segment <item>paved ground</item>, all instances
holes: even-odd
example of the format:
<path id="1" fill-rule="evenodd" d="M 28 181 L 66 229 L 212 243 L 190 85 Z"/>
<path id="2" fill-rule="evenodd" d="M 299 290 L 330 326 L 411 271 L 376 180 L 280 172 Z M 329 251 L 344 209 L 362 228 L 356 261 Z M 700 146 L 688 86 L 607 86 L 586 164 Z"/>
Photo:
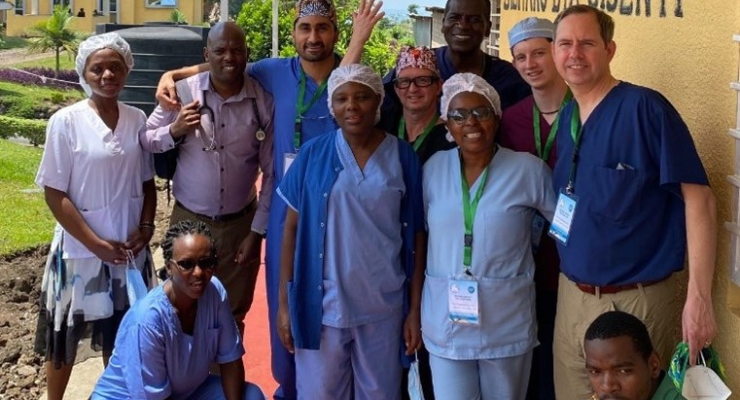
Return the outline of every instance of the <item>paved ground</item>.
<path id="1" fill-rule="evenodd" d="M 246 353 L 243 358 L 247 380 L 258 385 L 268 397 L 273 394 L 277 386 L 272 377 L 270 367 L 270 351 L 264 271 L 263 263 L 255 292 L 254 303 L 245 320 L 245 335 L 244 340 Z M 98 378 L 103 372 L 102 358 L 96 356 L 76 365 L 73 370 L 67 390 L 65 394 L 65 399 L 79 400 L 88 398 Z M 154 254 L 155 265 L 163 265 L 161 250 L 158 249 Z M 40 400 L 46 400 L 46 394 L 42 394 Z"/>

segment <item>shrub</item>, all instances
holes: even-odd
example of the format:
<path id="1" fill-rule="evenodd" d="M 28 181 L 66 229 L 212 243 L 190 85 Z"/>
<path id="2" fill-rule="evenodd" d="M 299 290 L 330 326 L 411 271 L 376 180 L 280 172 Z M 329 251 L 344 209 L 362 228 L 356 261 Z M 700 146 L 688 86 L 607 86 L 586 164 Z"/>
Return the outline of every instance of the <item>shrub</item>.
<path id="1" fill-rule="evenodd" d="M 55 79 L 53 77 L 55 73 L 53 69 L 47 68 L 24 68 L 20 70 L 8 68 L 0 69 L 0 80 L 10 82 L 22 84 L 30 84 L 55 88 L 66 89 L 75 89 L 80 90 L 81 88 L 78 82 L 78 76 L 76 71 L 72 70 L 64 70 L 59 72 L 59 76 Z"/>
<path id="2" fill-rule="evenodd" d="M 65 101 L 65 97 L 63 93 L 52 93 L 51 95 L 51 99 L 50 99 L 52 103 L 57 104 L 63 103 Z"/>
<path id="3" fill-rule="evenodd" d="M 45 140 L 46 126 L 46 121 L 40 120 L 14 118 L 0 115 L 0 138 L 7 138 L 15 135 L 26 138 L 34 145 L 44 144 Z"/>

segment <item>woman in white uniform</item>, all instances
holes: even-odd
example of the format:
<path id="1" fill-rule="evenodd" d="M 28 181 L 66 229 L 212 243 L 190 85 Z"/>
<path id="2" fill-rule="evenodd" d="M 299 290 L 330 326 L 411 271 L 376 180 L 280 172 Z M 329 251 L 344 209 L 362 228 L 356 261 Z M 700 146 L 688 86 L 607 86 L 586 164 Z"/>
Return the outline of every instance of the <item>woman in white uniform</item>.
<path id="1" fill-rule="evenodd" d="M 495 145 L 495 137 L 501 117 L 500 99 L 495 90 L 478 75 L 464 73 L 454 75 L 444 83 L 440 112 L 459 148 L 436 153 L 424 166 L 423 181 L 424 202 L 429 234 L 427 269 L 422 298 L 422 331 L 424 343 L 429 352 L 435 396 L 440 399 L 491 399 L 514 400 L 525 398 L 533 348 L 537 345 L 533 278 L 534 266 L 530 243 L 532 220 L 537 210 L 551 220 L 556 200 L 552 190 L 550 169 L 540 160 L 529 154 L 515 152 Z"/>
<path id="2" fill-rule="evenodd" d="M 156 200 L 151 155 L 142 151 L 138 140 L 140 131 L 145 129 L 146 117 L 142 111 L 118 102 L 118 96 L 133 65 L 133 58 L 128 44 L 117 33 L 107 33 L 89 38 L 80 44 L 76 67 L 82 85 L 89 98 L 57 111 L 49 121 L 44 153 L 35 182 L 44 189 L 46 202 L 57 222 L 42 283 L 37 349 L 46 359 L 48 400 L 62 399 L 75 360 L 79 341 L 89 338 L 93 349 L 102 352 L 106 363 L 111 354 L 117 329 L 123 315 L 130 305 L 127 296 L 127 268 L 134 268 L 140 272 L 146 285 L 154 281 L 152 264 L 148 244 L 153 234 Z"/>

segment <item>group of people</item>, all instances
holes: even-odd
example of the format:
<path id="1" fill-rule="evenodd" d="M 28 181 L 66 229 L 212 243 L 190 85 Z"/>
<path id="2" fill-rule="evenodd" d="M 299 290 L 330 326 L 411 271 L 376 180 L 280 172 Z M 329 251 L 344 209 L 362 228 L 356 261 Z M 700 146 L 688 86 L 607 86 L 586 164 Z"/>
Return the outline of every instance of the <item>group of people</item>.
<path id="1" fill-rule="evenodd" d="M 716 203 L 686 125 L 668 101 L 655 91 L 615 79 L 608 68 L 615 51 L 613 19 L 590 6 L 570 6 L 553 22 L 532 17 L 519 22 L 508 32 L 513 63 L 483 53 L 480 44 L 491 29 L 489 1 L 448 0 L 442 28 L 448 47 L 401 47 L 395 68 L 384 78 L 358 61 L 375 24 L 382 18 L 381 3 L 363 1 L 355 14 L 350 44 L 343 58 L 334 52 L 339 34 L 331 0 L 299 0 L 293 34 L 297 57 L 265 59 L 249 64 L 244 32 L 233 22 L 218 23 L 210 30 L 204 54 L 206 63 L 164 74 L 157 95 L 160 104 L 149 117 L 117 100 L 133 61 L 128 44 L 115 33 L 93 36 L 82 44 L 75 64 L 89 98 L 59 111 L 50 119 L 45 150 L 37 180 L 58 223 L 44 275 L 38 349 L 46 355 L 49 399 L 62 399 L 80 340 L 88 338 L 104 355 L 105 370 L 94 391 L 92 399 L 264 399 L 259 388 L 243 380 L 243 321 L 251 306 L 265 238 L 265 258 L 275 399 L 409 399 L 406 388 L 410 361 L 418 364 L 420 389 L 427 399 L 555 399 L 619 398 L 645 400 L 670 391 L 661 371 L 675 343 L 672 335 L 680 308 L 674 272 L 682 270 L 688 253 L 689 282 L 680 325 L 692 359 L 717 334 L 711 296 L 716 240 Z M 156 202 L 151 153 L 178 152 L 173 181 L 175 204 L 162 246 L 167 279 L 158 287 L 149 250 Z M 130 270 L 140 273 L 150 293 L 135 302 L 126 295 Z M 620 356 L 632 363 L 635 379 L 621 380 Z"/>

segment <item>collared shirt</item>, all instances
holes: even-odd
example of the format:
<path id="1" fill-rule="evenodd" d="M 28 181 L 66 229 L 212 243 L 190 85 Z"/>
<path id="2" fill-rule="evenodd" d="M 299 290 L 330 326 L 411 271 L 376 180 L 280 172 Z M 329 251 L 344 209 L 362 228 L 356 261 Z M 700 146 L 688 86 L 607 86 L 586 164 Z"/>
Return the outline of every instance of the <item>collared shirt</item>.
<path id="1" fill-rule="evenodd" d="M 66 193 L 90 228 L 102 239 L 124 242 L 139 225 L 144 198 L 142 182 L 153 179 L 154 174 L 151 154 L 143 151 L 139 142 L 141 133 L 145 131 L 145 115 L 140 110 L 119 102 L 119 117 L 115 130 L 111 131 L 89 104 L 90 100 L 86 99 L 60 110 L 51 117 L 48 125 L 44 151 L 35 182 L 41 187 L 49 187 Z M 83 258 L 96 257 L 83 244 L 65 232 L 63 249 L 65 258 Z"/>
<path id="2" fill-rule="evenodd" d="M 339 175 L 344 168 L 337 150 L 335 135 L 325 135 L 313 140 L 304 146 L 279 188 L 279 193 L 286 198 L 299 213 L 299 218 L 295 252 L 294 275 L 288 286 L 289 306 L 295 343 L 297 348 L 318 349 L 320 342 L 325 291 L 323 286 L 325 254 L 327 250 L 327 226 L 329 195 Z M 423 231 L 423 217 L 421 207 L 421 171 L 417 157 L 408 143 L 394 139 L 397 146 L 406 191 L 400 200 L 400 212 L 397 228 L 402 238 L 402 247 L 399 255 L 407 283 L 413 274 L 414 262 L 414 234 Z M 403 302 L 408 302 L 407 285 L 404 285 Z M 376 240 L 372 237 L 366 237 L 367 241 Z"/>
<path id="3" fill-rule="evenodd" d="M 530 246 L 531 220 L 537 210 L 551 220 L 557 199 L 551 188 L 551 172 L 544 162 L 532 155 L 499 148 L 491 162 L 487 179 L 474 219 L 471 273 L 478 282 L 480 325 L 457 325 L 449 319 L 448 294 L 450 279 L 463 275 L 464 227 L 460 158 L 458 149 L 438 152 L 424 166 L 423 186 L 425 211 L 429 234 L 427 268 L 422 301 L 422 332 L 425 345 L 431 354 L 451 359 L 463 360 L 510 357 L 526 353 L 537 344 L 534 295 L 534 262 Z M 483 173 L 469 188 L 470 198 L 474 197 L 482 182 Z"/>
<path id="4" fill-rule="evenodd" d="M 254 199 L 255 182 L 261 170 L 263 175 L 258 208 L 252 224 L 253 231 L 265 232 L 273 187 L 273 100 L 258 83 L 245 76 L 243 89 L 236 95 L 224 100 L 214 90 L 209 79 L 209 72 L 203 72 L 187 79 L 193 98 L 212 109 L 216 121 L 212 124 L 209 112 L 202 112 L 201 125 L 194 133 L 187 134 L 179 145 L 179 153 L 177 167 L 173 180 L 173 192 L 178 201 L 186 208 L 196 213 L 212 216 L 234 213 L 243 209 Z M 174 147 L 175 143 L 168 130 L 177 117 L 177 111 L 168 111 L 158 106 L 147 121 L 148 129 L 142 139 L 145 148 L 153 152 L 164 152 Z M 265 137 L 260 141 L 256 135 L 261 120 Z M 261 118 L 255 116 L 252 102 L 256 102 Z M 216 145 L 214 151 L 203 151 L 212 144 Z"/>
<path id="5" fill-rule="evenodd" d="M 300 79 L 300 58 L 268 58 L 248 65 L 249 74 L 260 83 L 265 90 L 275 98 L 275 122 L 273 174 L 274 186 L 276 190 L 283 178 L 285 153 L 296 153 L 294 140 L 296 108 Z M 269 216 L 266 246 L 266 258 L 268 281 L 274 272 L 277 277 L 284 223 L 287 207 L 284 201 L 278 196 L 273 196 Z M 329 112 L 326 90 L 305 114 L 302 122 L 301 137 L 304 144 L 308 141 L 324 134 L 334 132 L 338 127 Z M 320 85 L 307 76 L 304 104 L 308 104 Z"/>
<path id="6" fill-rule="evenodd" d="M 632 284 L 660 280 L 683 268 L 686 255 L 686 234 L 685 205 L 682 199 L 681 183 L 708 185 L 708 180 L 688 129 L 676 110 L 665 97 L 653 90 L 621 81 L 599 103 L 583 125 L 580 148 L 575 176 L 575 194 L 578 200 L 571 225 L 567 246 L 558 245 L 562 271 L 571 281 L 599 286 Z M 574 143 L 571 133 L 571 118 L 576 101 L 565 106 L 560 117 L 557 138 L 559 156 L 553 175 L 554 188 L 557 192 L 568 184 Z"/>
<path id="7" fill-rule="evenodd" d="M 187 334 L 183 331 L 175 309 L 164 291 L 164 285 L 158 286 L 141 299 L 126 313 L 116 336 L 115 347 L 109 363 L 93 390 L 93 399 L 187 399 L 208 377 L 211 363 L 223 364 L 242 359 L 244 351 L 240 336 L 231 312 L 225 288 L 216 277 L 212 277 L 203 294 L 197 301 L 198 310 L 192 335 Z"/>

